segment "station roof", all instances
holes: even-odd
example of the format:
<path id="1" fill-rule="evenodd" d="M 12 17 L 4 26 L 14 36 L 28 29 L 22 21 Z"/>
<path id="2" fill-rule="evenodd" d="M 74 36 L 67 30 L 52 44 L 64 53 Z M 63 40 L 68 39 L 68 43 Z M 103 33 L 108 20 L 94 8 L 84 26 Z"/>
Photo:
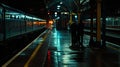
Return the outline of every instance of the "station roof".
<path id="1" fill-rule="evenodd" d="M 29 13 L 45 18 L 44 16 L 45 16 L 48 11 L 51 12 L 68 12 L 72 11 L 73 12 L 77 12 L 79 9 L 85 11 L 89 11 L 90 5 L 90 1 L 92 2 L 92 4 L 96 6 L 95 3 L 96 5 L 96 0 L 7 0 L 2 0 L 2 2 L 9 5 L 13 7 Z M 110 16 L 119 16 L 120 12 L 120 7 L 119 0 L 102 0 L 102 13 L 103 11 L 105 15 Z"/>

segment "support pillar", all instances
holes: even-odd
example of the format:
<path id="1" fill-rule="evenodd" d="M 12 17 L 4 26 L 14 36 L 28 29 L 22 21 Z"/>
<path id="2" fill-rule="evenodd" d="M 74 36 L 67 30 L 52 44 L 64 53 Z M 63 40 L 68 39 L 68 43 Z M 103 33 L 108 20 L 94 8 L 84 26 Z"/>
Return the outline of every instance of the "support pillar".
<path id="1" fill-rule="evenodd" d="M 78 23 L 80 23 L 80 11 L 78 11 Z"/>
<path id="2" fill-rule="evenodd" d="M 81 18 L 80 20 L 81 16 L 80 18 L 81 14 L 80 7 L 81 7 L 80 2 L 80 0 L 78 2 L 78 23 L 80 23 Z"/>
<path id="3" fill-rule="evenodd" d="M 96 40 L 97 38 L 96 43 L 97 45 L 95 46 L 100 47 L 101 45 L 101 1 L 103 0 L 97 0 L 97 20 L 96 18 L 97 22 L 97 33 L 96 31 L 97 35 Z"/>
<path id="4" fill-rule="evenodd" d="M 69 24 L 72 24 L 72 12 L 70 12 L 70 15 Z"/>

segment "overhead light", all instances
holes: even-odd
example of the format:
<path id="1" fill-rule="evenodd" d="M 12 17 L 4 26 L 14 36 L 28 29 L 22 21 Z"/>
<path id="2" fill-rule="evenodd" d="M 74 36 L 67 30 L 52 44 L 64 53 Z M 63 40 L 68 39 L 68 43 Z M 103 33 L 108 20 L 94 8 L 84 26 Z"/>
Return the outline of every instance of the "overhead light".
<path id="1" fill-rule="evenodd" d="M 57 14 L 55 14 L 55 17 L 57 17 Z"/>
<path id="2" fill-rule="evenodd" d="M 63 4 L 63 2 L 60 2 L 60 4 Z"/>
<path id="3" fill-rule="evenodd" d="M 62 6 L 59 5 L 56 7 L 60 8 Z"/>
<path id="4" fill-rule="evenodd" d="M 59 10 L 61 8 L 56 8 Z"/>
<path id="5" fill-rule="evenodd" d="M 57 15 L 57 12 L 54 13 Z"/>
<path id="6" fill-rule="evenodd" d="M 76 20 L 77 19 L 77 15 L 75 15 Z"/>

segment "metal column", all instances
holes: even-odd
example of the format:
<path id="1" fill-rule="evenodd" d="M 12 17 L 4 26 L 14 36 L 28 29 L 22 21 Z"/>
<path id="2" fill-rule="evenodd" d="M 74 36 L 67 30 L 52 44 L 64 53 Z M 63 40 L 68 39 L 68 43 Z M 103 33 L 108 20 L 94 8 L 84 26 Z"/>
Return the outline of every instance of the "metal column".
<path id="1" fill-rule="evenodd" d="M 95 46 L 100 47 L 101 45 L 101 1 L 103 0 L 97 0 L 97 19 L 96 17 L 97 23 L 97 33 L 96 31 L 97 35 L 97 38 L 96 36 L 97 40 L 96 39 L 97 43 L 96 41 L 97 45 Z"/>
<path id="2" fill-rule="evenodd" d="M 72 24 L 72 12 L 70 12 L 70 18 L 69 23 Z"/>

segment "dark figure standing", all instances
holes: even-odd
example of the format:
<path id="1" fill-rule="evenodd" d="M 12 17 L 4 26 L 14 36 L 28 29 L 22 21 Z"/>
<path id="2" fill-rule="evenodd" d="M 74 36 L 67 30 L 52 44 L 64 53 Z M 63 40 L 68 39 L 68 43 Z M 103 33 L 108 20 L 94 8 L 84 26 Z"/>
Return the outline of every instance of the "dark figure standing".
<path id="1" fill-rule="evenodd" d="M 77 39 L 76 38 L 77 35 L 76 34 L 77 26 L 76 28 L 76 23 L 74 21 L 70 26 L 71 38 L 72 45 L 70 46 L 75 46 L 76 44 Z"/>
<path id="2" fill-rule="evenodd" d="M 81 22 L 77 24 L 77 42 L 79 46 L 80 44 L 80 47 L 84 47 L 83 44 L 83 40 L 84 30 L 84 26 L 83 22 Z"/>

